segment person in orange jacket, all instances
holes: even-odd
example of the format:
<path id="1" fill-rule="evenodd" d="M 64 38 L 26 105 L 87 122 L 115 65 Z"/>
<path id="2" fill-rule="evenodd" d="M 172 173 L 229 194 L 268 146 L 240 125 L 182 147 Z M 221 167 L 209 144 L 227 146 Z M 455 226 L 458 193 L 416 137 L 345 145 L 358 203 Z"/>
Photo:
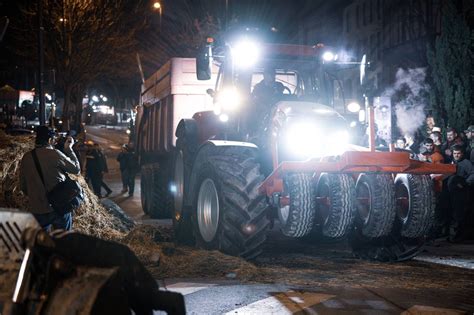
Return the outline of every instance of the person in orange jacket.
<path id="1" fill-rule="evenodd" d="M 423 142 L 422 146 L 420 149 L 419 160 L 436 164 L 437 163 L 443 163 L 444 159 L 442 155 L 439 151 L 435 149 L 434 141 L 430 138 L 426 138 Z"/>

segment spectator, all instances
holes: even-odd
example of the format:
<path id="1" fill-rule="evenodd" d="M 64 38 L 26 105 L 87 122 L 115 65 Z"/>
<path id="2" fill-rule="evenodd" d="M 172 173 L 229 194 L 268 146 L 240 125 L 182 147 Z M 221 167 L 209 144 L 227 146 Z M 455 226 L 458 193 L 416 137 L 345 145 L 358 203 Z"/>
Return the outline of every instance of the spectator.
<path id="1" fill-rule="evenodd" d="M 435 149 L 434 141 L 430 138 L 426 138 L 423 143 L 421 148 L 420 149 L 419 160 L 422 161 L 433 163 L 443 163 L 444 159 L 442 155 Z"/>
<path id="2" fill-rule="evenodd" d="M 103 187 L 106 191 L 106 197 L 108 197 L 112 192 L 108 185 L 104 182 L 103 177 L 104 173 L 108 173 L 108 168 L 107 161 L 106 157 L 98 143 L 95 143 L 94 146 L 95 150 L 97 150 L 100 161 L 101 167 L 101 171 L 100 175 L 101 181 L 101 188 Z"/>
<path id="3" fill-rule="evenodd" d="M 440 151 L 441 150 L 442 142 L 442 138 L 441 129 L 437 127 L 434 127 L 431 134 L 430 133 L 430 137 L 433 141 L 436 149 Z"/>
<path id="4" fill-rule="evenodd" d="M 127 167 L 128 169 L 130 155 L 128 153 L 128 147 L 127 143 L 122 145 L 122 150 L 117 157 L 117 161 L 119 162 L 121 175 L 122 183 L 123 187 L 121 193 L 126 193 L 128 190 L 129 183 L 128 174 Z"/>
<path id="5" fill-rule="evenodd" d="M 467 210 L 471 204 L 469 200 L 474 184 L 474 167 L 472 162 L 464 158 L 463 151 L 463 147 L 460 145 L 454 145 L 451 149 L 453 158 L 453 162 L 457 167 L 456 174 L 448 177 L 443 185 L 444 198 L 449 201 L 450 211 L 448 216 L 449 232 L 449 240 L 454 242 L 463 240 L 466 227 L 466 219 L 469 214 Z"/>
<path id="6" fill-rule="evenodd" d="M 397 138 L 397 139 L 395 143 L 395 147 L 396 149 L 405 150 L 406 146 L 406 139 L 404 137 L 401 137 Z"/>
<path id="7" fill-rule="evenodd" d="M 131 142 L 128 146 L 128 149 L 126 153 L 126 168 L 125 170 L 127 182 L 128 192 L 129 197 L 133 196 L 134 192 L 135 182 L 135 178 L 138 171 L 138 164 L 135 157 L 133 150 L 133 145 Z"/>
<path id="8" fill-rule="evenodd" d="M 54 133 L 45 126 L 39 126 L 36 132 L 35 151 L 43 177 L 42 181 L 40 174 L 33 157 L 33 151 L 29 151 L 23 156 L 20 166 L 20 186 L 22 191 L 28 196 L 29 204 L 29 210 L 37 220 L 43 229 L 48 230 L 51 228 L 69 230 L 72 228 L 72 214 L 69 212 L 65 214 L 60 214 L 52 209 L 47 198 L 47 193 L 53 189 L 59 183 L 65 181 L 67 173 L 76 174 L 80 174 L 80 167 L 79 162 L 72 149 L 73 142 L 72 138 L 67 139 L 64 145 L 64 150 L 65 154 L 53 148 L 54 142 Z"/>
<path id="9" fill-rule="evenodd" d="M 472 162 L 474 163 L 474 125 L 470 125 L 464 132 L 466 137 L 466 158 L 467 158 Z"/>
<path id="10" fill-rule="evenodd" d="M 458 137 L 457 131 L 453 128 L 448 128 L 446 131 L 446 142 L 444 142 L 441 148 L 441 153 L 442 153 L 444 157 L 445 163 L 452 163 L 453 159 L 451 147 L 454 145 L 459 145 L 463 146 L 464 145 L 460 137 Z"/>
<path id="11" fill-rule="evenodd" d="M 86 157 L 86 172 L 87 178 L 91 181 L 92 188 L 97 197 L 101 198 L 102 177 L 103 165 L 102 159 L 97 149 L 93 146 L 88 149 Z"/>

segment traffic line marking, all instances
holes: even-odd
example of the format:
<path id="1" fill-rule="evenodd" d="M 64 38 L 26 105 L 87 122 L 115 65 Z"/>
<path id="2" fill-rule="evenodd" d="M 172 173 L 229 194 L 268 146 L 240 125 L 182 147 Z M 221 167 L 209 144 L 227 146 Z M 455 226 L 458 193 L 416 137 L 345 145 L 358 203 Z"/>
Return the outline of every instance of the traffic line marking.
<path id="1" fill-rule="evenodd" d="M 175 284 L 167 285 L 166 288 L 169 292 L 170 291 L 183 294 L 184 295 L 190 294 L 204 289 L 208 289 L 210 287 L 216 286 L 216 284 L 195 283 L 188 283 L 180 282 Z"/>
<path id="2" fill-rule="evenodd" d="M 335 297 L 334 295 L 325 294 L 308 292 L 301 292 L 289 291 L 287 292 L 280 292 L 271 297 L 266 298 L 226 313 L 226 315 L 237 314 L 261 315 L 262 314 L 293 314 L 304 310 L 305 311 L 311 314 L 310 307 Z"/>
<path id="3" fill-rule="evenodd" d="M 457 315 L 466 314 L 466 312 L 454 309 L 439 308 L 428 306 L 416 305 L 401 313 L 401 315 Z"/>

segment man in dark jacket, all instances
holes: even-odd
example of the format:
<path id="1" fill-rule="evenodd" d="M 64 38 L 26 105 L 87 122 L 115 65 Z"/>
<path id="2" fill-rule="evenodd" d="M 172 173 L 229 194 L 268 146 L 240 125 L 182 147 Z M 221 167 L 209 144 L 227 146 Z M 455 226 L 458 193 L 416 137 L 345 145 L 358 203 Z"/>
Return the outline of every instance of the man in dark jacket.
<path id="1" fill-rule="evenodd" d="M 109 187 L 104 181 L 103 177 L 104 173 L 108 173 L 108 169 L 107 160 L 105 155 L 98 143 L 95 143 L 94 146 L 95 150 L 97 150 L 99 156 L 101 168 L 100 179 L 101 177 L 101 188 L 103 187 L 106 191 L 106 197 L 108 197 L 112 192 L 112 191 Z"/>
<path id="2" fill-rule="evenodd" d="M 97 149 L 93 147 L 90 147 L 87 152 L 86 159 L 86 173 L 87 177 L 91 182 L 92 188 L 95 194 L 101 199 L 102 173 L 103 167 L 101 157 Z"/>
<path id="3" fill-rule="evenodd" d="M 453 128 L 448 128 L 446 131 L 446 140 L 441 147 L 441 154 L 443 154 L 444 158 L 444 163 L 449 164 L 453 162 L 452 149 L 451 151 L 452 146 L 456 145 L 460 145 L 462 148 L 464 145 L 462 139 L 458 136 L 457 131 Z"/>
<path id="4" fill-rule="evenodd" d="M 472 200 L 470 200 L 474 185 L 474 168 L 473 163 L 469 160 L 464 158 L 464 154 L 463 147 L 459 145 L 454 145 L 451 149 L 452 152 L 453 162 L 451 162 L 457 166 L 456 174 L 448 177 L 443 185 L 445 198 L 449 201 L 450 211 L 449 215 L 450 225 L 450 240 L 455 242 L 464 240 L 465 234 L 467 219 L 472 213 Z"/>
<path id="5" fill-rule="evenodd" d="M 127 171 L 129 155 L 127 154 L 128 149 L 128 145 L 123 143 L 121 152 L 119 153 L 117 157 L 117 161 L 119 162 L 121 175 L 122 183 L 123 187 L 121 193 L 126 193 L 128 190 L 128 173 Z"/>
<path id="6" fill-rule="evenodd" d="M 37 130 L 35 151 L 44 180 L 44 184 L 34 160 L 32 151 L 27 152 L 22 158 L 20 166 L 20 185 L 21 189 L 28 197 L 29 202 L 28 206 L 29 210 L 35 217 L 39 223 L 44 229 L 49 230 L 50 228 L 70 230 L 72 227 L 72 216 L 70 212 L 65 214 L 60 214 L 53 210 L 47 199 L 47 193 L 53 189 L 59 183 L 65 181 L 67 173 L 76 174 L 80 174 L 80 167 L 79 162 L 72 149 L 73 142 L 72 138 L 65 141 L 64 148 L 64 154 L 58 150 L 53 148 L 54 142 L 54 133 L 45 126 L 40 126 Z"/>

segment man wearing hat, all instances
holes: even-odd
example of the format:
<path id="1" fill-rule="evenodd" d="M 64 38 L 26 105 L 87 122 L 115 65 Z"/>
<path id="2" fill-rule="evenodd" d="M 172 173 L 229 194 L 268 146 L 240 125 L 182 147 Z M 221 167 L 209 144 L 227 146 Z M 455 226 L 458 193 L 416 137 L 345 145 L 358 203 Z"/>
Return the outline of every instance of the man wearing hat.
<path id="1" fill-rule="evenodd" d="M 466 150 L 466 157 L 470 159 L 470 161 L 474 163 L 474 136 L 473 138 L 474 130 L 474 125 L 470 125 L 464 132 L 466 136 L 467 143 Z"/>
<path id="2" fill-rule="evenodd" d="M 66 173 L 76 174 L 80 174 L 80 165 L 78 160 L 72 149 L 73 139 L 69 136 L 64 145 L 64 154 L 53 147 L 55 133 L 46 126 L 38 126 L 36 133 L 35 149 L 24 154 L 20 166 L 20 181 L 21 189 L 27 196 L 29 201 L 28 208 L 43 228 L 47 230 L 51 228 L 69 230 L 72 228 L 72 218 L 71 213 L 59 214 L 52 208 L 47 199 L 47 193 L 53 189 L 57 184 L 66 180 Z M 35 152 L 43 180 L 33 157 L 33 151 Z"/>

